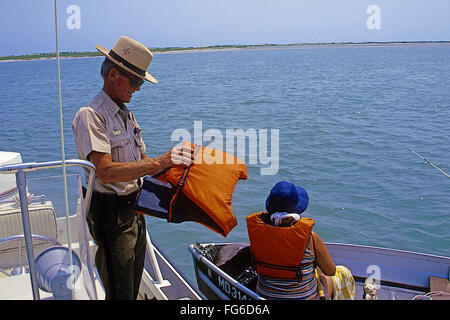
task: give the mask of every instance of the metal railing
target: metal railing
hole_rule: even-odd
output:
[[[14,235],[10,236],[0,239],[0,245],[6,243],[15,241],[19,241],[19,252],[20,258],[19,263],[19,267],[21,271],[20,273],[22,273],[23,267],[23,248],[22,250],[23,245],[22,244],[24,240],[25,236],[21,234],[19,235]],[[36,239],[51,243],[55,245],[61,245],[58,240],[42,235],[33,234],[30,236],[34,239]],[[5,275],[9,276],[12,274],[7,273],[7,272],[0,268],[0,272],[4,273]]]
[[[30,163],[23,163],[0,166],[0,174],[16,174],[16,182],[19,193],[19,197],[24,235],[31,281],[33,296],[34,299],[40,299],[37,279],[36,268],[34,257],[34,252],[32,242],[33,234],[32,236],[31,231],[26,188],[26,172],[30,172],[45,169],[59,168],[63,166],[63,161],[53,161],[38,163],[34,162]],[[85,217],[89,209],[95,178],[95,166],[90,162],[77,159],[65,160],[64,166],[69,167],[77,166],[89,170],[89,180],[87,184],[87,191],[85,197],[84,215]],[[88,254],[88,259],[90,259]]]

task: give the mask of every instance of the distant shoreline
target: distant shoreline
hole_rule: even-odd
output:
[[[305,48],[343,47],[372,47],[403,46],[414,46],[421,45],[425,46],[432,45],[450,45],[450,41],[406,41],[404,42],[400,41],[398,42],[354,42],[332,43],[306,43],[284,44],[270,44],[248,45],[221,45],[211,46],[189,47],[177,47],[155,48],[148,48],[155,54],[176,53],[199,52],[232,51],[231,50],[265,49]],[[0,62],[14,61],[47,60],[56,59],[56,53],[40,53],[38,54],[0,56]],[[60,59],[75,58],[101,57],[103,55],[98,52],[60,52]]]

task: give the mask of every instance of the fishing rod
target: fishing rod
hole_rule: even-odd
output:
[[[435,165],[430,161],[426,159],[414,150],[410,148],[408,149],[411,151],[424,160],[424,161],[432,166],[448,177],[450,178],[450,175],[445,172],[441,169]]]

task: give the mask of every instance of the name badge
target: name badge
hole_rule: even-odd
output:
[[[119,130],[115,130],[114,129],[113,134],[116,136],[121,134],[121,131]]]

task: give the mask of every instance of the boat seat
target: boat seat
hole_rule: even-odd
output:
[[[1,243],[2,240],[12,236],[23,235],[22,219],[20,207],[14,203],[7,205],[0,206],[0,268],[5,269],[21,266],[23,264],[28,265],[25,245],[23,238],[19,240],[12,240]],[[55,211],[50,201],[29,204],[29,212],[31,231],[33,235],[38,235],[45,236],[52,239],[57,240],[58,235]],[[43,239],[32,239],[35,257],[43,250],[53,244]],[[19,251],[21,247],[22,252]]]

